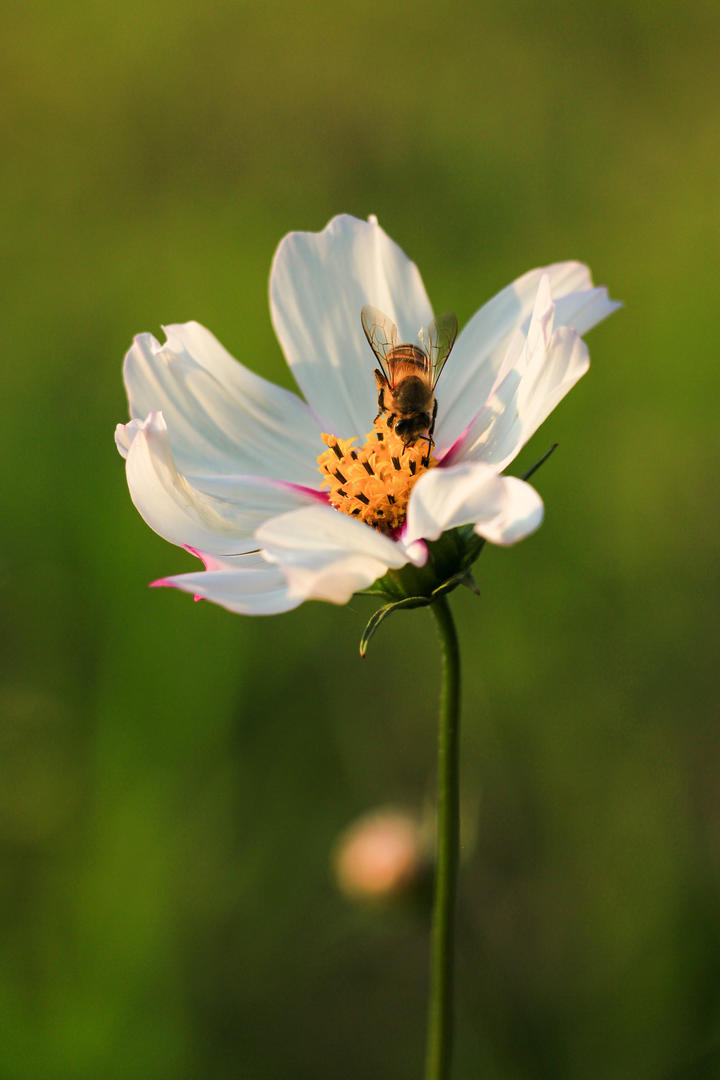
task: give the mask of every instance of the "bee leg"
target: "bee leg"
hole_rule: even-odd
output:
[[[425,466],[428,467],[431,452],[434,445],[435,445],[433,437],[438,407],[437,398],[434,401],[432,416],[430,425],[428,429],[428,433],[426,437],[428,442],[427,454],[424,461]]]
[[[381,371],[377,369],[374,372],[376,384],[378,388],[378,399],[377,397],[378,412],[373,423],[376,423],[381,416],[387,412],[387,407],[384,400],[384,391],[387,386],[387,380]]]
[[[375,418],[374,423],[377,423],[378,419],[386,412],[386,408],[384,402],[384,387],[380,386],[377,400],[378,410],[377,416]]]
[[[434,446],[434,440],[427,435],[419,436],[427,442],[428,446],[427,452],[424,456],[422,460],[423,466],[427,467],[429,464],[429,459],[432,447]]]

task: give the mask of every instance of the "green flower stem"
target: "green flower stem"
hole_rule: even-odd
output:
[[[441,595],[432,605],[443,647],[443,674],[438,737],[438,790],[436,864],[426,1070],[426,1080],[449,1080],[452,1048],[454,931],[459,841],[459,721],[460,665],[457,633],[446,597]]]

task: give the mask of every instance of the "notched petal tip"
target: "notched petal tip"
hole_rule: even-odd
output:
[[[131,430],[131,425],[135,422],[131,421],[129,424],[117,423],[114,435],[116,447],[121,456],[125,459],[127,458],[134,434]]]
[[[161,411],[152,411],[143,419],[135,418],[126,423],[117,423],[115,431],[115,441],[117,449],[123,458],[127,459],[133,442],[139,433],[152,430],[158,432],[166,431],[167,427]]]
[[[296,231],[283,238],[273,258],[269,288],[272,323],[292,371],[314,414],[322,420],[323,429],[356,436],[367,430],[368,418],[375,414],[376,392],[372,378],[372,356],[361,328],[360,311],[369,302],[384,311],[408,340],[432,318],[432,309],[416,266],[373,218],[363,220],[348,214],[337,215],[320,232]]]

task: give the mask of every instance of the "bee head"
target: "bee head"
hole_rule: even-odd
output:
[[[413,441],[426,432],[431,422],[431,417],[429,413],[424,412],[420,412],[398,420],[394,425],[394,429],[399,438],[407,443]]]

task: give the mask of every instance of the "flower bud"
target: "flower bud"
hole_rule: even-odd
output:
[[[334,873],[339,887],[346,896],[356,900],[378,901],[395,898],[410,892],[423,877],[428,866],[427,847],[423,830],[417,820],[408,813],[388,808],[375,811],[363,816],[348,827],[340,837],[333,856]]]

